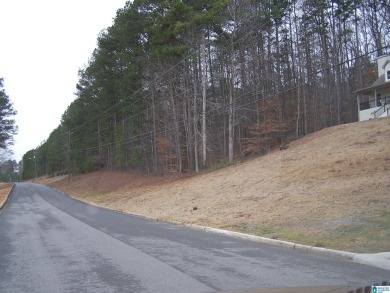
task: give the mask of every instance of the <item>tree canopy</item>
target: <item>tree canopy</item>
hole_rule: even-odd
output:
[[[382,0],[363,1],[359,0],[297,0],[291,1],[257,0],[162,0],[134,0],[118,10],[112,25],[102,31],[97,40],[97,46],[86,67],[80,70],[75,99],[63,115],[61,123],[45,142],[36,149],[38,173],[70,172],[75,173],[87,172],[102,168],[113,170],[135,169],[156,174],[171,172],[196,171],[220,162],[229,162],[240,156],[264,153],[289,141],[330,126],[357,120],[356,90],[370,84],[373,80],[374,58],[390,52],[390,35],[389,6]]]
[[[0,78],[0,148],[5,150],[8,146],[13,144],[13,137],[17,132],[17,127],[15,121],[12,117],[18,113],[14,110],[13,105],[11,101],[4,88],[3,82],[4,82],[3,78]]]

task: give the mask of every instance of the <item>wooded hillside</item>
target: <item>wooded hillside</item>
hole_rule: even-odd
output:
[[[97,46],[86,67],[80,70],[75,99],[63,115],[61,123],[41,145],[23,156],[23,179],[34,177],[34,162],[39,175],[61,172],[83,173],[102,168],[113,170],[138,169],[149,173],[158,174],[169,172],[198,171],[219,162],[232,162],[236,156],[264,153],[275,147],[284,146],[287,142],[323,128],[358,120],[355,90],[368,85],[376,79],[376,66],[373,59],[390,51],[390,9],[386,0],[282,0],[182,0],[134,0],[118,11],[112,26],[102,31],[97,40]]]

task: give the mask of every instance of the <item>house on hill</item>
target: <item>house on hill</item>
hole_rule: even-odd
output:
[[[378,79],[370,86],[356,91],[357,95],[359,121],[374,119],[382,117],[390,116],[390,56],[382,56],[377,58],[378,74]]]

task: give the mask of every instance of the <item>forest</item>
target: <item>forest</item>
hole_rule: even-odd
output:
[[[45,141],[23,156],[23,180],[45,174],[79,174],[101,169],[117,171],[133,170],[158,175],[174,172],[199,172],[217,165],[231,163],[245,156],[262,155],[276,148],[285,149],[290,141],[330,126],[357,121],[356,90],[369,85],[377,78],[375,58],[390,53],[390,7],[387,0],[133,0],[118,10],[111,26],[103,30],[97,38],[97,46],[85,67],[79,70],[79,79],[75,91],[75,99],[63,114],[61,122]]]

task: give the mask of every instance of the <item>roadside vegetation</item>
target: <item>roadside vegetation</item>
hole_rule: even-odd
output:
[[[319,220],[313,221],[310,225],[319,227],[308,231],[298,229],[294,230],[294,227],[288,228],[282,228],[278,226],[254,225],[235,227],[231,227],[232,230],[245,233],[276,239],[284,240],[307,245],[364,253],[379,252],[386,252],[390,251],[390,212],[384,211],[376,215],[369,216],[365,217],[361,216],[357,216],[354,218],[350,218],[327,220]]]
[[[0,183],[0,209],[2,208],[6,201],[12,189],[13,185],[12,183]]]
[[[374,120],[331,127],[295,141],[285,150],[277,150],[266,155],[251,159],[211,171],[204,172],[195,176],[190,173],[153,176],[135,172],[111,172],[103,171],[71,177],[71,182],[67,178],[50,183],[54,178],[47,178],[47,183],[79,199],[122,211],[169,221],[176,221],[233,230],[276,239],[286,240],[309,245],[364,253],[390,251],[390,143],[390,117]]]
[[[119,9],[110,27],[103,29],[97,40],[97,47],[80,71],[75,93],[76,97],[63,114],[61,122],[43,143],[25,154],[23,158],[23,180],[46,174],[83,174],[98,170],[123,171],[136,170],[146,174],[157,175],[190,172],[197,173],[211,168],[221,161],[221,165],[286,147],[289,142],[328,127],[357,121],[358,112],[355,91],[368,86],[377,78],[375,58],[390,52],[390,11],[386,1],[338,1],[236,0],[144,1],[134,0]]]

